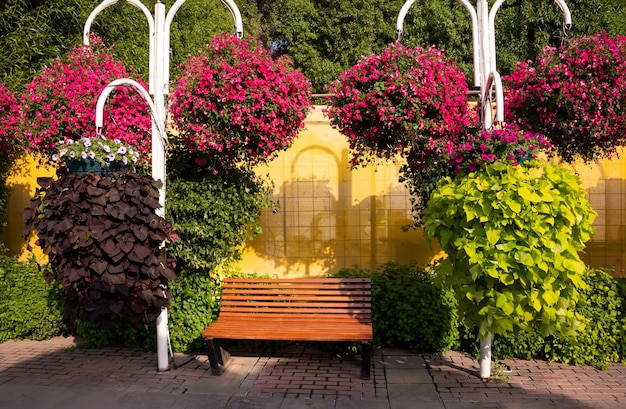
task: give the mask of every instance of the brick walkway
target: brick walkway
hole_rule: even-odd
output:
[[[619,364],[610,365],[607,371],[588,366],[573,366],[542,361],[504,360],[494,368],[495,372],[493,379],[486,383],[479,379],[479,369],[478,362],[466,354],[451,352],[444,356],[428,355],[424,357],[441,398],[445,402],[497,402],[501,405],[514,402],[531,404],[537,402],[552,403],[557,407],[626,407],[626,366]]]
[[[478,378],[478,363],[466,354],[451,352],[445,355],[412,355],[404,351],[378,350],[373,360],[372,377],[366,381],[360,379],[360,363],[314,349],[294,346],[269,355],[234,355],[233,363],[222,377],[211,376],[205,354],[194,358],[188,364],[164,373],[157,373],[155,354],[137,354],[124,348],[84,349],[75,347],[71,339],[57,338],[46,342],[20,341],[0,344],[0,396],[0,408],[25,408],[46,406],[12,405],[14,400],[29,399],[31,403],[41,391],[73,391],[84,398],[94,391],[107,391],[107,395],[123,394],[125,403],[131,393],[142,393],[143,399],[151,399],[159,403],[153,408],[205,408],[208,398],[213,408],[273,408],[328,407],[370,409],[435,408],[439,409],[494,408],[626,408],[626,366],[614,364],[604,371],[588,366],[572,366],[540,361],[506,360],[492,381],[485,383]],[[12,390],[20,390],[21,395],[5,395]],[[180,365],[187,357],[177,355],[176,360]],[[314,401],[325,402],[323,406],[312,406]],[[50,396],[43,394],[42,398],[49,400]]]
[[[362,380],[360,376],[361,366],[356,360],[335,357],[305,348],[293,347],[291,352],[274,353],[269,357],[262,357],[246,380],[250,386],[245,396],[254,397],[286,397],[312,399],[387,399],[387,393],[385,375],[382,366],[373,365],[370,380]]]

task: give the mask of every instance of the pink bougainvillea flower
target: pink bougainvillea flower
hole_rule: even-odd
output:
[[[455,141],[465,128],[475,122],[473,113],[468,106],[467,83],[466,78],[454,62],[447,59],[441,50],[434,48],[406,48],[399,42],[387,47],[381,54],[364,57],[356,64],[343,73],[328,88],[332,94],[328,99],[329,107],[326,111],[332,125],[348,138],[353,152],[352,165],[365,164],[376,158],[389,158],[397,154],[421,157],[417,150],[445,149],[447,141]]]
[[[293,68],[291,60],[286,57],[274,58],[269,50],[263,49],[258,41],[238,39],[234,34],[221,33],[201,52],[190,57],[183,67],[184,73],[179,79],[171,95],[171,111],[173,122],[190,151],[202,157],[195,162],[200,166],[211,166],[226,169],[236,166],[247,166],[266,162],[274,158],[279,151],[287,149],[297,136],[304,123],[305,116],[311,106],[310,84],[303,74]]]
[[[58,142],[68,139],[78,140],[84,137],[96,137],[95,122],[96,105],[98,98],[108,83],[119,78],[133,78],[145,86],[132,71],[127,69],[121,62],[115,60],[99,39],[93,37],[91,47],[79,46],[72,49],[66,58],[56,60],[39,75],[35,77],[27,87],[21,98],[20,129],[28,151],[42,154],[44,161],[55,153]],[[151,148],[151,118],[148,105],[134,89],[119,86],[111,95],[105,107],[103,132],[109,138],[122,140],[126,145],[135,147],[141,152],[149,152]]]
[[[456,149],[449,149],[444,155],[447,159],[449,166],[456,174],[460,174],[475,171],[497,161],[507,161],[516,166],[538,157],[539,153],[543,152],[550,148],[551,144],[543,135],[537,133],[523,131],[515,124],[496,124],[491,130],[480,129],[466,132]]]
[[[560,48],[546,47],[535,61],[520,62],[513,73],[503,78],[505,85],[506,115],[525,128],[546,135],[561,158],[569,163],[581,157],[585,162],[615,155],[617,147],[626,145],[626,57],[626,36],[609,37],[605,32],[590,37],[574,38]]]

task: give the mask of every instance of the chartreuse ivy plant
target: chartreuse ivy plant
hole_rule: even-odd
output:
[[[592,223],[596,215],[588,201],[577,177],[568,170],[551,164],[533,160],[517,166],[505,161],[490,163],[476,171],[452,178],[443,179],[431,196],[425,211],[425,233],[428,239],[437,239],[448,256],[435,267],[437,279],[454,290],[466,320],[478,326],[480,340],[490,334],[500,334],[508,331],[531,330],[538,325],[543,335],[572,336],[585,325],[583,317],[573,311],[584,286],[583,277],[585,266],[578,254],[592,233]]]

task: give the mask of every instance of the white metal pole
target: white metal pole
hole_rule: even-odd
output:
[[[164,78],[163,67],[169,63],[169,50],[164,50],[164,43],[163,39],[166,13],[164,3],[157,2],[155,5],[155,39],[155,83],[153,89],[154,104],[157,111],[158,118],[163,121],[162,126],[165,127],[165,113]],[[162,206],[158,209],[157,214],[163,217],[165,214],[165,194],[166,188],[165,147],[163,142],[160,138],[156,137],[158,130],[153,125],[152,150],[152,175],[153,179],[162,181],[162,185],[159,191],[159,204]],[[168,321],[167,308],[163,308],[156,321],[157,339],[157,357],[158,371],[167,371],[169,368],[168,349]]]
[[[489,13],[487,0],[477,0],[477,10],[479,29],[480,65],[481,77],[479,98],[480,102],[482,127],[487,130],[491,128],[492,124],[491,117],[491,106],[489,94],[489,90],[487,86],[489,75],[491,71],[491,63],[492,59],[491,52],[491,34],[489,28]],[[488,379],[491,375],[491,333],[488,333],[486,337],[480,340],[480,355],[479,362],[481,379]]]
[[[158,216],[165,216],[166,168],[165,148],[166,138],[165,130],[167,117],[165,96],[168,92],[169,78],[169,63],[170,25],[175,14],[186,0],[178,0],[166,15],[165,5],[158,0],[155,6],[154,20],[147,8],[138,0],[126,0],[126,2],[140,9],[147,18],[149,27],[149,93],[142,86],[131,79],[118,79],[109,84],[100,96],[96,108],[96,129],[101,130],[103,121],[103,109],[107,98],[114,88],[120,85],[130,85],[136,88],[149,104],[152,116],[152,178],[162,182],[162,186],[159,190],[159,202],[161,206],[157,211]],[[169,337],[167,308],[163,308],[156,321],[157,331],[157,361],[158,371],[169,371],[168,349],[168,341]],[[99,13],[109,6],[116,4],[119,0],[104,0],[89,15],[83,28],[83,43],[88,46],[91,25]],[[224,4],[228,6],[234,18],[236,33],[241,38],[243,34],[242,19],[239,9],[233,0],[223,0]],[[149,94],[154,96],[152,101]]]
[[[485,380],[491,378],[491,342],[492,334],[489,332],[480,342],[480,357],[479,361],[480,367],[480,375],[481,379]]]

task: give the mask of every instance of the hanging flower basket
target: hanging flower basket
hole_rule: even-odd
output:
[[[70,172],[82,174],[86,174],[90,172],[97,174],[100,174],[102,168],[100,162],[94,159],[90,159],[88,158],[84,159],[80,158],[81,159],[69,159],[67,162],[67,167]]]
[[[331,125],[348,137],[353,154],[352,165],[365,164],[377,158],[389,159],[397,154],[406,155],[417,150],[435,149],[442,141],[455,140],[463,131],[465,127],[475,122],[472,111],[468,108],[467,83],[465,76],[453,61],[447,59],[443,52],[433,46],[427,49],[403,47],[399,42],[388,46],[381,54],[364,57],[332,83],[329,90],[333,95],[328,98],[329,107],[326,112],[329,116]]]
[[[311,106],[310,84],[303,74],[293,68],[291,60],[286,57],[274,58],[269,50],[262,48],[258,42],[252,40],[244,41],[231,34],[221,33],[204,50],[191,57],[183,66],[184,71],[171,95],[171,112],[174,125],[191,152],[198,156],[197,164],[225,169],[267,162],[275,157],[279,151],[287,149],[303,127],[306,114]]]
[[[564,161],[571,162],[579,158],[585,161],[591,161],[615,155],[617,147],[626,145],[626,36],[611,37],[602,32],[594,36],[573,39],[560,48],[545,47],[536,61],[521,62],[513,73],[504,77],[507,118],[511,118],[526,129],[544,134]]]
[[[121,170],[125,165],[120,161],[115,161],[111,162],[104,166],[97,160],[88,158],[84,159],[80,158],[81,159],[69,159],[66,164],[68,170],[71,172],[80,174],[85,175],[89,173],[99,174],[111,172],[117,172]]]
[[[52,161],[61,165],[65,165],[70,172],[85,174],[92,172],[97,174],[120,170],[124,167],[137,163],[140,157],[139,152],[131,147],[124,145],[120,139],[110,139],[100,136],[93,138],[82,138],[76,141],[72,139],[68,138],[57,143],[57,150],[52,156]]]
[[[26,150],[41,155],[41,160],[47,163],[58,150],[59,141],[73,140],[77,141],[84,137],[97,137],[94,125],[97,100],[104,88],[112,81],[118,78],[136,78],[143,85],[134,72],[130,71],[120,62],[115,60],[99,39],[93,37],[91,47],[81,46],[75,47],[65,58],[56,60],[39,75],[35,77],[27,87],[21,98],[20,125],[21,134]],[[111,96],[104,109],[104,133],[141,152],[149,152],[151,148],[151,119],[145,102],[137,92],[127,87],[118,87]]]
[[[167,290],[168,281],[176,278],[174,271],[174,260],[167,257],[163,240],[175,241],[178,237],[170,225],[157,211],[160,207],[158,190],[162,184],[149,177],[140,175],[127,168],[114,176],[108,175],[98,176],[91,174],[84,176],[73,173],[61,173],[58,178],[39,178],[39,187],[24,214],[26,224],[23,234],[27,240],[32,230],[37,236],[37,244],[50,259],[44,270],[44,278],[49,282],[57,280],[65,299],[65,319],[73,323],[78,318],[91,322],[123,313],[148,321],[154,320],[160,313],[162,308],[169,306],[171,295]],[[100,163],[92,160],[92,164]]]

